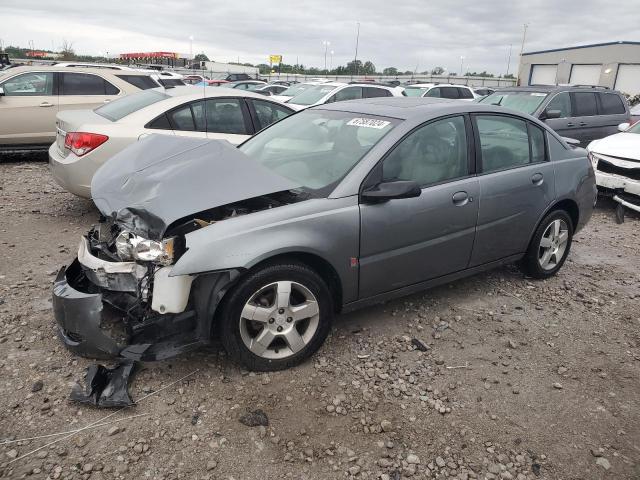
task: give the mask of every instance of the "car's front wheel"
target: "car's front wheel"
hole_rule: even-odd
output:
[[[314,353],[322,344],[330,331],[333,314],[333,306],[329,288],[317,273],[305,265],[295,262],[288,262],[261,267],[240,280],[225,300],[219,317],[218,330],[221,341],[231,358],[252,370],[261,371],[274,371],[297,365]]]
[[[528,250],[522,261],[523,271],[535,278],[544,279],[555,275],[564,263],[569,253],[572,242],[573,232],[572,220],[564,210],[557,210],[549,213],[543,220],[535,231]]]

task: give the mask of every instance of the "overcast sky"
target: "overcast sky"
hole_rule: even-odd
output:
[[[77,1],[23,0],[16,2],[0,0],[0,38],[5,45],[27,46],[32,39],[36,48],[58,49],[64,39],[72,42],[77,53],[96,54],[144,51],[172,51],[190,53],[189,37],[194,36],[193,53],[204,52],[214,60],[268,63],[268,54],[283,54],[285,64],[298,61],[306,66],[324,67],[324,41],[330,41],[329,50],[334,50],[333,66],[344,64],[355,57],[356,22],[360,22],[360,44],[358,58],[373,61],[379,71],[391,65],[403,70],[424,70],[442,66],[459,73],[461,56],[465,56],[463,70],[505,73],[510,43],[513,47],[511,73],[517,63],[521,45],[523,24],[529,23],[525,51],[621,40],[640,40],[640,2],[636,0],[613,2],[598,0],[539,0],[499,2],[490,0],[318,0],[276,1],[244,0],[236,1],[128,0]]]

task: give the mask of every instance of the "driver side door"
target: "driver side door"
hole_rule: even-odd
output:
[[[479,183],[474,174],[473,140],[468,116],[458,115],[434,120],[415,129],[394,146],[366,181],[366,185],[374,185],[384,181],[413,180],[421,186],[420,197],[389,200],[383,203],[360,204],[361,224],[359,298],[366,298],[462,270],[468,266],[473,246],[478,210]]]

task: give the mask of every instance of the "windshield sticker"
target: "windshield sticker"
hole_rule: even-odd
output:
[[[371,128],[378,129],[382,129],[391,123],[388,121],[366,118],[355,118],[346,123],[348,124],[346,125],[353,126]]]

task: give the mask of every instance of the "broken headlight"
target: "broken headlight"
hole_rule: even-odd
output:
[[[137,260],[162,264],[163,265],[169,265],[173,263],[174,245],[174,238],[165,239],[162,242],[146,239],[128,231],[122,231],[116,238],[115,244],[118,255],[122,260]]]

